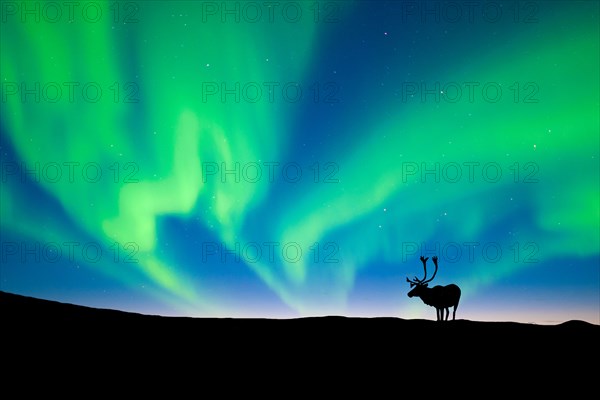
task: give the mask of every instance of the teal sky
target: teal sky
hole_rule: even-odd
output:
[[[463,292],[457,318],[552,323],[576,318],[600,324],[599,4],[586,1],[519,2],[501,1],[469,9],[468,2],[321,1],[282,2],[270,8],[261,2],[154,1],[150,2],[83,2],[73,10],[40,2],[3,2],[0,28],[1,140],[2,174],[0,204],[2,255],[0,290],[72,303],[165,315],[291,317],[326,314],[434,319],[435,310],[408,296],[406,277],[423,273],[418,257],[438,255],[441,265],[433,284],[457,283]]]

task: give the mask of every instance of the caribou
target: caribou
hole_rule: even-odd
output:
[[[445,320],[448,320],[449,312],[449,307],[454,307],[453,312],[453,321],[455,318],[456,310],[458,306],[461,294],[460,288],[454,284],[450,284],[446,286],[436,286],[432,288],[428,288],[428,283],[434,279],[438,269],[438,257],[433,255],[432,260],[435,266],[435,270],[433,276],[427,280],[427,271],[426,264],[429,257],[424,258],[422,255],[420,259],[423,264],[425,274],[423,278],[419,279],[415,276],[412,280],[407,277],[407,281],[412,289],[407,296],[411,298],[415,296],[420,297],[425,304],[436,308],[437,320],[444,321],[444,308],[446,312]]]

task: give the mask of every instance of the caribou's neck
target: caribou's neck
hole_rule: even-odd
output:
[[[432,297],[431,288],[427,288],[429,287],[423,289],[422,292],[420,296],[421,300],[427,305],[432,306],[431,299],[432,301]]]

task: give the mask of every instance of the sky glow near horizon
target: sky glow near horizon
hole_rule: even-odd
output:
[[[552,323],[576,318],[600,324],[599,3],[490,1],[476,7],[467,2],[322,1],[268,2],[153,1],[149,2],[83,2],[71,11],[65,3],[27,2],[2,2],[0,73],[2,87],[0,220],[2,251],[0,290],[71,303],[161,315],[287,317],[322,315],[379,316],[435,319],[435,310],[408,296],[407,278],[424,273],[418,257],[438,255],[440,266],[433,284],[457,283],[463,291],[457,318]]]

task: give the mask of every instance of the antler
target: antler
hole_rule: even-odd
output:
[[[435,270],[433,275],[430,279],[426,280],[424,279],[419,282],[421,283],[425,283],[429,282],[434,279],[438,269],[438,257],[433,255],[432,260],[435,266]]]
[[[425,257],[421,256],[420,259],[423,264],[424,270],[424,277],[421,279],[419,279],[415,276],[413,280],[410,280],[407,276],[407,282],[414,284],[420,284],[424,282],[427,276],[426,263],[429,258],[430,257]],[[433,262],[437,262],[437,257],[434,257],[436,261]],[[437,270],[437,263],[436,265],[436,272]]]

